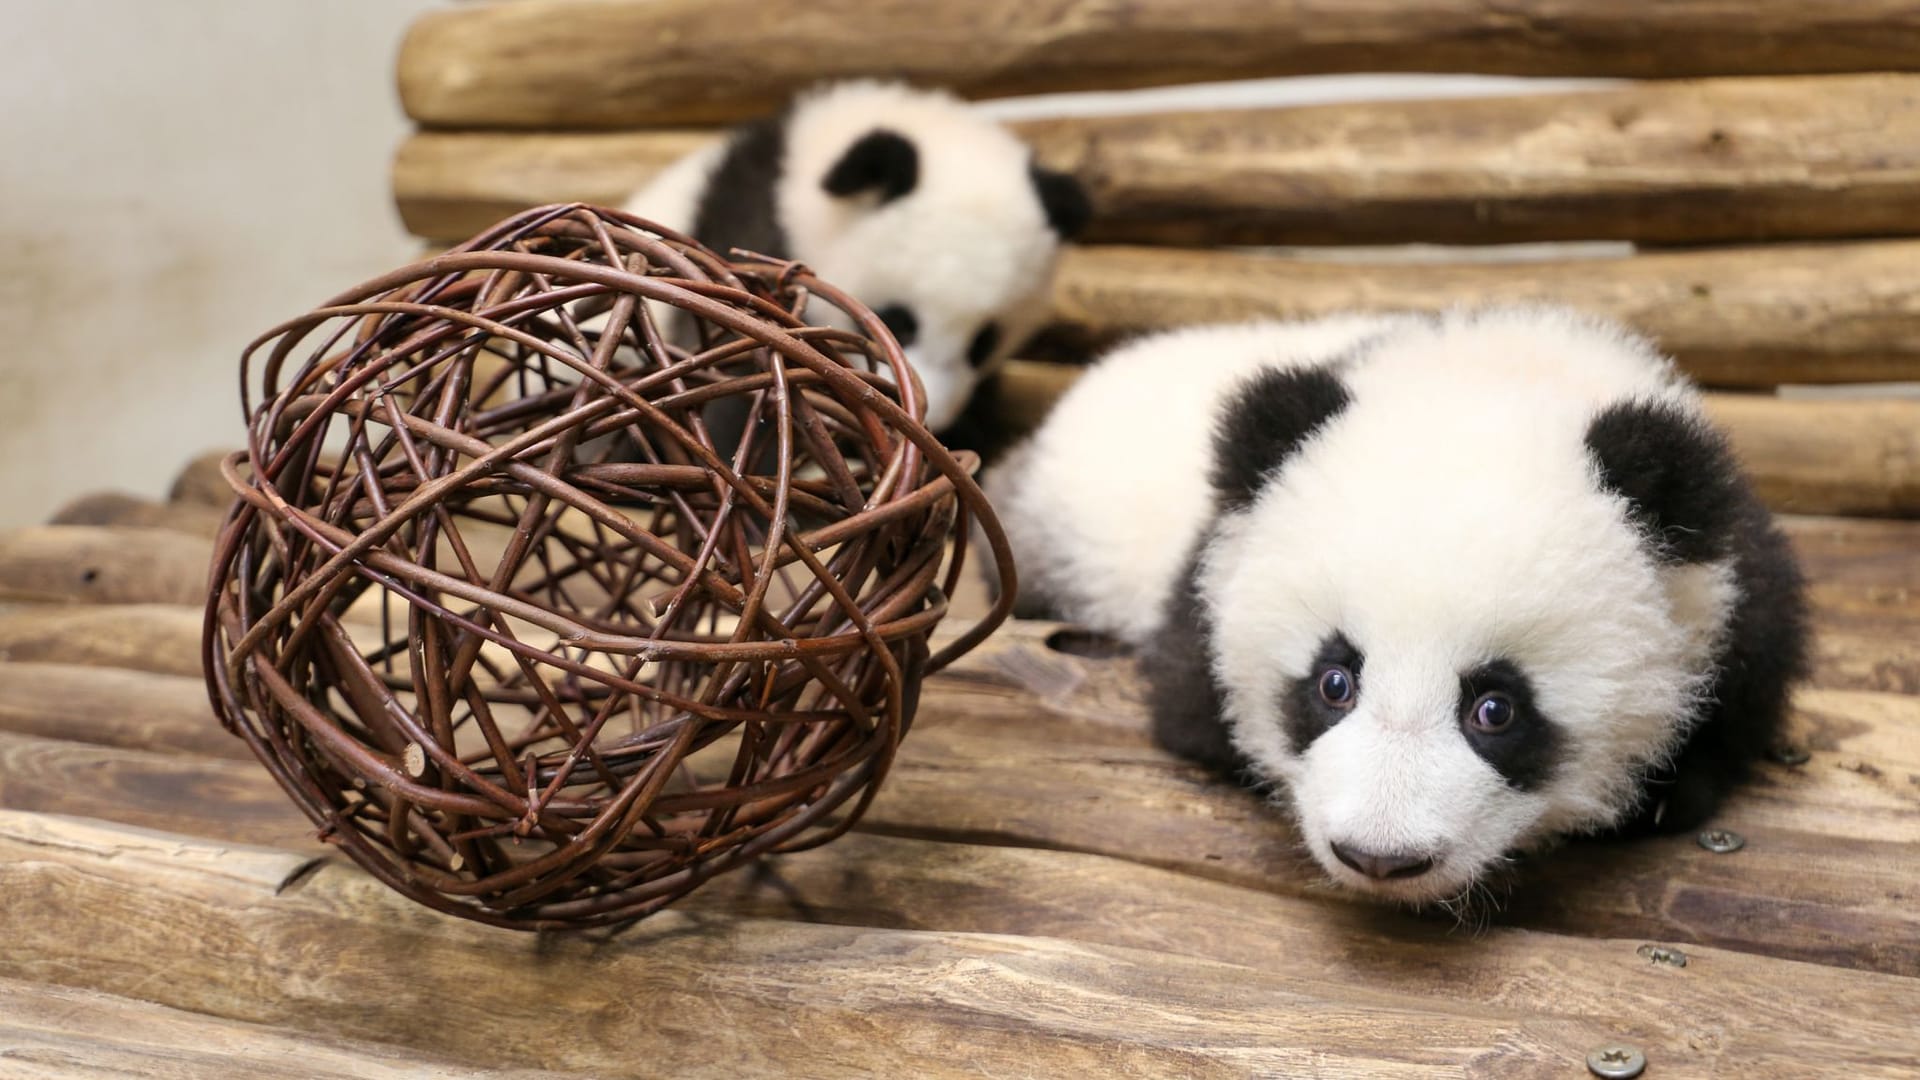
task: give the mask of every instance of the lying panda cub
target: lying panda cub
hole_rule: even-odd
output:
[[[734,248],[800,261],[874,310],[899,341],[924,384],[928,426],[937,432],[955,421],[977,384],[1041,325],[1059,245],[1085,226],[1090,212],[1086,195],[1071,177],[1034,166],[1028,146],[951,95],[892,83],[858,81],[834,84],[803,95],[778,116],[740,127],[720,142],[672,165],[629,201],[625,210],[692,235],[724,256]]]
[[[1156,737],[1171,750],[1286,792],[1312,855],[1339,883],[1420,904],[1458,897],[1510,855],[1573,833],[1677,831],[1696,827],[1776,736],[1804,651],[1802,584],[1790,552],[1704,416],[1697,392],[1647,343],[1611,325],[1548,307],[1182,329],[1128,344],[1094,367],[987,483],[1016,550],[1029,615],[1036,603],[1141,647]]]

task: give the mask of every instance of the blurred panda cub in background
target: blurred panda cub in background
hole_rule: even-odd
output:
[[[1037,167],[1023,142],[948,93],[871,80],[827,85],[801,95],[781,114],[737,128],[729,137],[672,165],[627,203],[625,210],[689,234],[724,256],[734,248],[798,261],[873,309],[897,337],[925,386],[928,426],[937,432],[953,424],[978,383],[1039,327],[1045,316],[1052,273],[1062,241],[1078,234],[1090,215],[1086,195],[1071,177]]]

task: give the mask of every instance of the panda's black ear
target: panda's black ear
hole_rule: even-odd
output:
[[[919,165],[917,148],[907,138],[893,131],[877,128],[852,144],[828,172],[822,183],[824,189],[834,196],[845,197],[872,192],[879,194],[882,204],[910,193],[917,186]]]
[[[1212,483],[1223,510],[1239,510],[1249,506],[1271,475],[1319,429],[1342,412],[1351,400],[1345,385],[1329,365],[1297,368],[1264,370],[1238,388],[1228,400],[1216,424]]]
[[[1585,445],[1597,468],[1600,487],[1626,499],[1632,519],[1645,529],[1662,561],[1682,564],[1709,561],[1723,555],[1747,495],[1738,468],[1725,439],[1704,420],[1668,402],[1629,401],[1612,404],[1593,419],[1585,436]]]
[[[1063,239],[1073,239],[1079,236],[1089,223],[1092,215],[1092,206],[1084,188],[1076,178],[1069,174],[1047,169],[1036,164],[1029,167],[1030,175],[1050,227]]]

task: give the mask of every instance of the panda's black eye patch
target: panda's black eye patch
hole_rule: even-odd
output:
[[[1522,790],[1535,790],[1550,778],[1561,751],[1561,736],[1556,726],[1539,713],[1531,681],[1517,665],[1502,658],[1475,667],[1461,677],[1458,704],[1461,730],[1470,747],[1513,787]]]
[[[967,356],[969,363],[977,369],[989,361],[997,349],[1000,341],[1000,332],[997,326],[990,322],[983,326],[974,336],[968,345]]]
[[[917,338],[918,324],[917,319],[911,310],[901,305],[890,305],[875,311],[876,315],[886,326],[903,348],[912,346]]]
[[[1309,745],[1352,711],[1361,691],[1364,656],[1342,633],[1334,632],[1323,641],[1306,674],[1293,680],[1287,691],[1283,709],[1285,733],[1294,752],[1303,754]]]

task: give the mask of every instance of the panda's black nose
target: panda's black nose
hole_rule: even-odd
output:
[[[1434,864],[1434,857],[1415,854],[1373,853],[1339,843],[1331,843],[1331,850],[1340,862],[1359,873],[1376,880],[1399,879],[1416,877],[1430,870]]]

